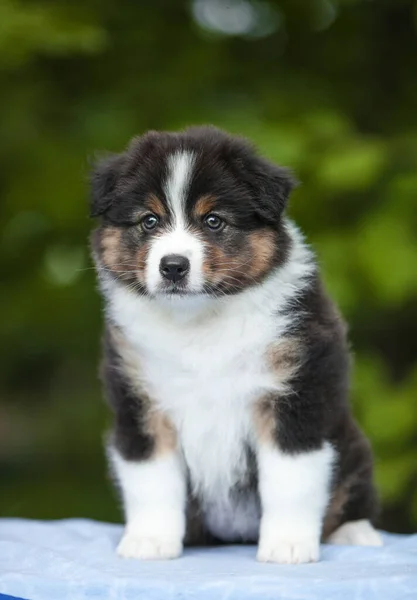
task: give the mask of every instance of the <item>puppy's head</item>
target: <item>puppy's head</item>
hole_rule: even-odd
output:
[[[122,154],[109,157],[98,164],[92,176],[91,215],[102,219],[93,236],[93,253],[98,269],[139,293],[155,297],[160,295],[177,296],[200,294],[218,296],[237,293],[260,282],[275,268],[285,261],[289,240],[282,222],[282,216],[293,182],[289,173],[259,157],[248,143],[214,128],[190,128],[181,134],[152,132],[133,140],[129,148]]]

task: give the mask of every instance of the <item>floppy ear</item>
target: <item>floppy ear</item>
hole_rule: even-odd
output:
[[[117,182],[120,176],[122,167],[124,162],[124,155],[119,154],[112,155],[100,160],[96,165],[90,178],[90,217],[97,217],[103,215],[111,206],[115,198],[115,190]]]
[[[253,190],[257,200],[255,209],[260,218],[272,224],[277,223],[286,207],[291,191],[298,183],[289,169],[277,166],[261,158],[256,157],[254,163],[252,171]]]
[[[254,201],[254,210],[260,219],[273,226],[278,224],[280,218],[287,204],[290,193],[297,182],[290,170],[280,167],[257,155],[254,146],[243,138],[229,138],[225,145],[226,160],[234,166],[235,172],[239,179],[244,182],[250,190]]]

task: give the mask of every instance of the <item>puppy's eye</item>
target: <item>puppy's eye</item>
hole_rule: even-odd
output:
[[[158,217],[152,214],[149,214],[142,219],[141,224],[142,228],[146,231],[148,231],[152,230],[158,225],[159,221]]]
[[[205,217],[204,223],[213,231],[218,231],[222,229],[225,225],[225,223],[221,218],[214,214],[210,214]]]

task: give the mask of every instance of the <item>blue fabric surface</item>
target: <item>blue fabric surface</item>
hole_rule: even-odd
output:
[[[41,522],[12,519],[0,519],[0,592],[32,600],[84,600],[88,599],[135,600],[247,600],[251,599],[274,600],[282,599],[301,600],[400,600],[417,599],[417,535],[405,536],[384,535],[385,546],[381,548],[370,548],[323,546],[321,560],[318,564],[286,566],[257,563],[255,559],[256,550],[254,546],[229,546],[220,548],[188,549],[182,558],[173,561],[145,562],[116,558],[115,548],[122,531],[121,526],[82,520]]]

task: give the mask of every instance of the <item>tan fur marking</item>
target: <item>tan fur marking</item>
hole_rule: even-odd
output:
[[[255,278],[260,276],[270,269],[275,251],[275,243],[273,231],[263,230],[253,232],[249,236],[250,244],[252,252],[252,259],[248,266],[249,274]]]
[[[120,260],[121,250],[121,230],[115,227],[107,227],[103,232],[101,238],[102,259],[105,266],[117,270],[118,264],[123,261]]]
[[[219,247],[214,244],[206,245],[206,260],[204,261],[203,270],[208,282],[215,285],[221,282],[237,287],[241,284],[248,283],[248,272],[247,266],[248,260],[244,256],[232,255],[227,254]],[[250,276],[249,281],[253,283],[253,278]]]
[[[145,203],[147,208],[155,214],[160,217],[162,217],[166,216],[166,211],[164,206],[160,199],[155,195],[154,194],[150,194]]]
[[[177,433],[169,418],[154,407],[154,408],[149,411],[146,426],[147,431],[155,439],[155,449],[154,454],[160,456],[160,455],[174,451],[177,445]]]
[[[131,278],[133,273],[137,269],[134,258],[129,250],[127,250],[123,243],[122,230],[116,227],[106,227],[102,232],[100,240],[103,266],[115,272],[120,274],[121,279],[127,280]]]
[[[298,338],[286,338],[270,346],[266,354],[267,363],[277,381],[285,394],[286,390],[286,383],[294,374],[299,366],[301,346]],[[255,428],[260,440],[265,441],[269,441],[273,440],[276,428],[277,408],[277,404],[279,407],[279,393],[272,393],[264,396],[257,400],[254,406],[253,416]]]
[[[199,217],[203,217],[213,210],[215,206],[215,197],[208,195],[204,195],[199,198],[196,203],[194,209],[195,214]]]
[[[149,250],[149,246],[146,242],[138,251],[136,255],[137,271],[136,275],[139,282],[145,285],[145,274],[146,262]]]
[[[292,337],[294,338],[286,338],[271,345],[267,351],[267,357],[268,363],[273,371],[281,381],[285,381],[293,376],[299,365],[301,357],[301,345],[299,339]]]
[[[248,285],[254,284],[259,280],[271,269],[275,255],[275,235],[273,231],[265,229],[248,234],[248,243],[244,250],[233,254],[227,253],[219,246],[215,243],[206,244],[206,258],[204,262],[203,270],[206,278],[209,284],[215,285],[223,283],[230,287],[241,288]]]
[[[274,432],[276,424],[275,410],[274,410],[277,400],[268,395],[261,398],[255,403],[253,411],[253,420],[258,439],[263,442],[271,442],[274,437]]]
[[[222,280],[225,271],[229,270],[227,264],[228,258],[220,248],[214,244],[206,245],[206,258],[203,265],[203,271],[206,278],[210,283],[215,284]]]
[[[118,328],[112,326],[109,331],[121,360],[120,367],[130,383],[134,392],[141,398],[143,405],[142,409],[145,413],[141,422],[141,425],[145,430],[154,440],[154,449],[153,456],[159,456],[168,452],[174,451],[177,445],[177,434],[174,427],[167,416],[159,410],[149,393],[143,380],[139,355],[138,351],[134,350],[129,342]]]

